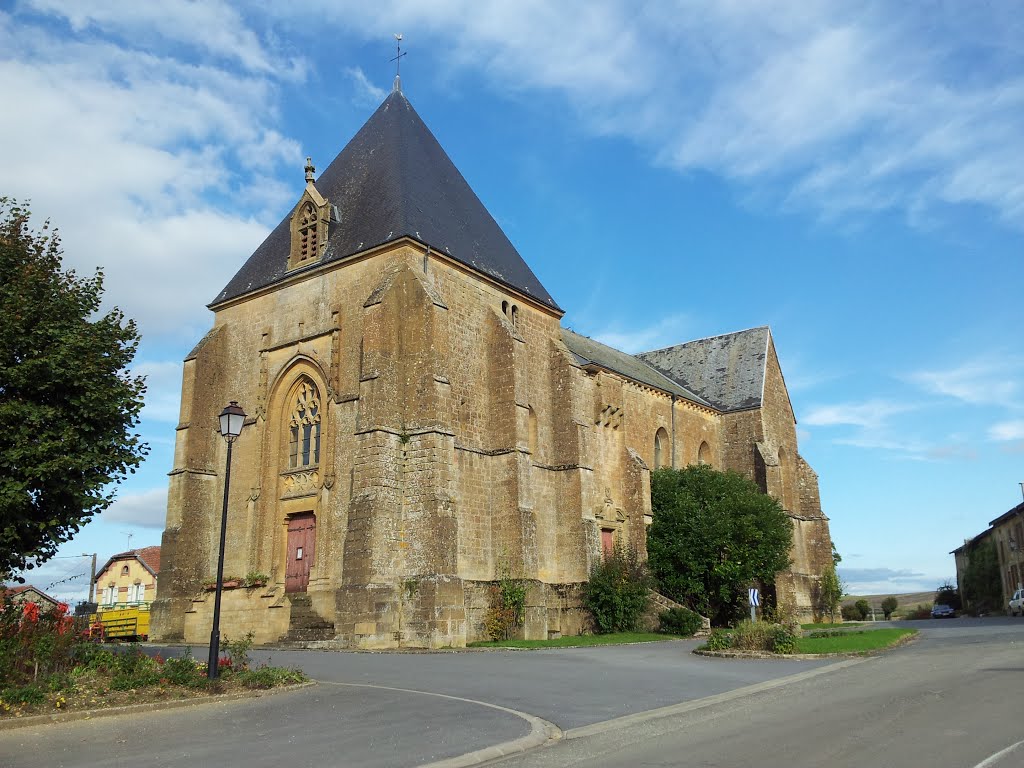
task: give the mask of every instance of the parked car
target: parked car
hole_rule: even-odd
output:
[[[1024,615],[1024,589],[1018,589],[1009,602],[1007,611],[1011,616]]]
[[[931,611],[931,618],[955,618],[955,610],[950,606],[943,604],[935,604]]]

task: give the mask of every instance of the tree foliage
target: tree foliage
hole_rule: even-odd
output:
[[[755,484],[736,472],[719,472],[705,464],[680,470],[664,468],[651,473],[653,522],[648,533],[649,564],[661,591],[673,599],[709,617],[718,625],[730,623],[743,614],[749,586],[773,584],[777,573],[788,567],[793,535],[792,524],[777,500],[760,492]]]
[[[60,239],[47,223],[38,233],[29,228],[29,210],[6,198],[0,198],[0,455],[0,575],[6,576],[48,559],[94,515],[107,507],[113,499],[112,485],[134,470],[148,450],[134,431],[143,402],[144,380],[126,372],[138,345],[137,327],[116,308],[100,314],[103,272],[86,279],[62,269]]]
[[[968,554],[968,560],[963,579],[963,589],[968,608],[974,613],[991,613],[1002,609],[1002,597],[1001,576],[995,545],[989,541],[970,547]]]
[[[584,601],[593,618],[597,633],[628,632],[636,630],[642,616],[649,605],[651,581],[648,568],[635,551],[626,550],[616,547],[614,551],[606,554],[600,562],[596,563],[584,588]]]
[[[898,601],[896,597],[892,596],[889,596],[881,601],[881,608],[886,620],[890,619],[892,614],[898,606]]]
[[[825,569],[818,586],[818,608],[821,616],[828,616],[830,621],[835,622],[837,611],[841,602],[844,591],[844,587],[834,565]]]
[[[960,593],[956,585],[947,580],[947,581],[938,586],[933,603],[947,605],[955,610],[960,610],[962,606]]]

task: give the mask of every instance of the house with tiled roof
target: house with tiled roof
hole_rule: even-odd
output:
[[[213,327],[184,360],[181,410],[162,546],[163,570],[153,614],[154,637],[200,643],[210,634],[214,601],[203,585],[215,581],[226,483],[225,574],[262,576],[224,591],[221,630],[232,636],[252,631],[258,643],[319,633],[319,639],[350,647],[459,646],[481,638],[495,580],[510,576],[529,584],[522,634],[529,638],[579,634],[588,626],[581,595],[593,565],[616,545],[646,553],[647,526],[651,523],[650,474],[654,468],[703,463],[740,472],[781,501],[795,531],[790,567],[775,578],[776,600],[802,617],[813,616],[818,579],[833,564],[828,522],[820,506],[817,476],[798,451],[795,416],[770,329],[764,326],[632,355],[563,328],[564,312],[496,222],[414,109],[396,77],[395,88],[321,175],[307,158],[304,180],[296,173],[296,202],[211,302]],[[218,413],[232,400],[247,412],[245,427],[230,448],[218,432]],[[227,456],[234,460],[227,485]]]
[[[116,554],[110,557],[96,574],[95,589],[96,599],[101,609],[116,606],[132,606],[147,604],[156,599],[158,578],[161,565],[161,546],[150,546]]]
[[[16,604],[21,604],[29,602],[35,603],[42,609],[51,608],[57,606],[59,601],[33,585],[18,585],[5,587],[3,589],[5,596],[12,602]]]

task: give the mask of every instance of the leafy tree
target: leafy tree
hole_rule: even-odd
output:
[[[832,551],[832,555],[833,567],[837,567],[842,560],[842,556],[840,554],[837,549],[834,540],[831,545]]]
[[[866,599],[859,599],[853,604],[860,620],[865,620],[871,613],[871,607],[869,603]]]
[[[960,610],[962,606],[960,594],[957,586],[948,581],[938,587],[935,596],[934,603],[947,605],[955,610]]]
[[[718,625],[727,624],[742,615],[746,605],[747,589],[756,583],[774,585],[775,575],[789,566],[789,554],[793,537],[792,524],[777,500],[760,492],[756,485],[738,473],[717,471],[705,464],[679,470],[668,468],[659,469],[652,473],[652,500],[653,522],[648,534],[649,565],[661,591],[673,599],[709,617]]]
[[[990,542],[985,542],[969,548],[968,555],[968,563],[964,573],[964,597],[971,611],[975,613],[990,613],[1001,608],[1002,598],[1001,575],[995,546]]]
[[[602,560],[594,566],[584,590],[584,602],[593,617],[597,633],[628,632],[636,630],[642,616],[649,604],[651,580],[647,567],[634,550],[624,551],[616,546],[614,551],[606,554]]]
[[[137,327],[116,308],[100,315],[103,273],[85,279],[62,269],[60,238],[46,223],[38,233],[29,228],[29,211],[8,198],[0,198],[0,461],[0,577],[51,558],[59,545],[72,537],[93,515],[105,509],[113,500],[113,485],[135,469],[149,449],[132,430],[137,425],[145,388],[143,379],[126,372],[138,345]]]
[[[889,596],[882,600],[881,607],[886,620],[890,619],[892,614],[898,606],[897,598],[893,596]]]
[[[827,615],[830,621],[835,622],[836,616],[844,591],[844,587],[834,565],[827,568],[822,575],[818,588],[819,600],[819,610],[822,615]]]

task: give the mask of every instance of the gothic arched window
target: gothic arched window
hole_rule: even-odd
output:
[[[308,379],[303,379],[297,389],[289,419],[290,434],[289,447],[289,469],[318,465],[320,452],[321,418],[321,404],[319,391],[314,383]]]
[[[711,449],[707,442],[702,442],[699,448],[698,455],[698,463],[702,465],[710,465],[712,462]]]
[[[669,462],[669,457],[670,449],[668,435],[667,431],[662,427],[657,430],[654,443],[654,468],[659,469],[667,466]]]

